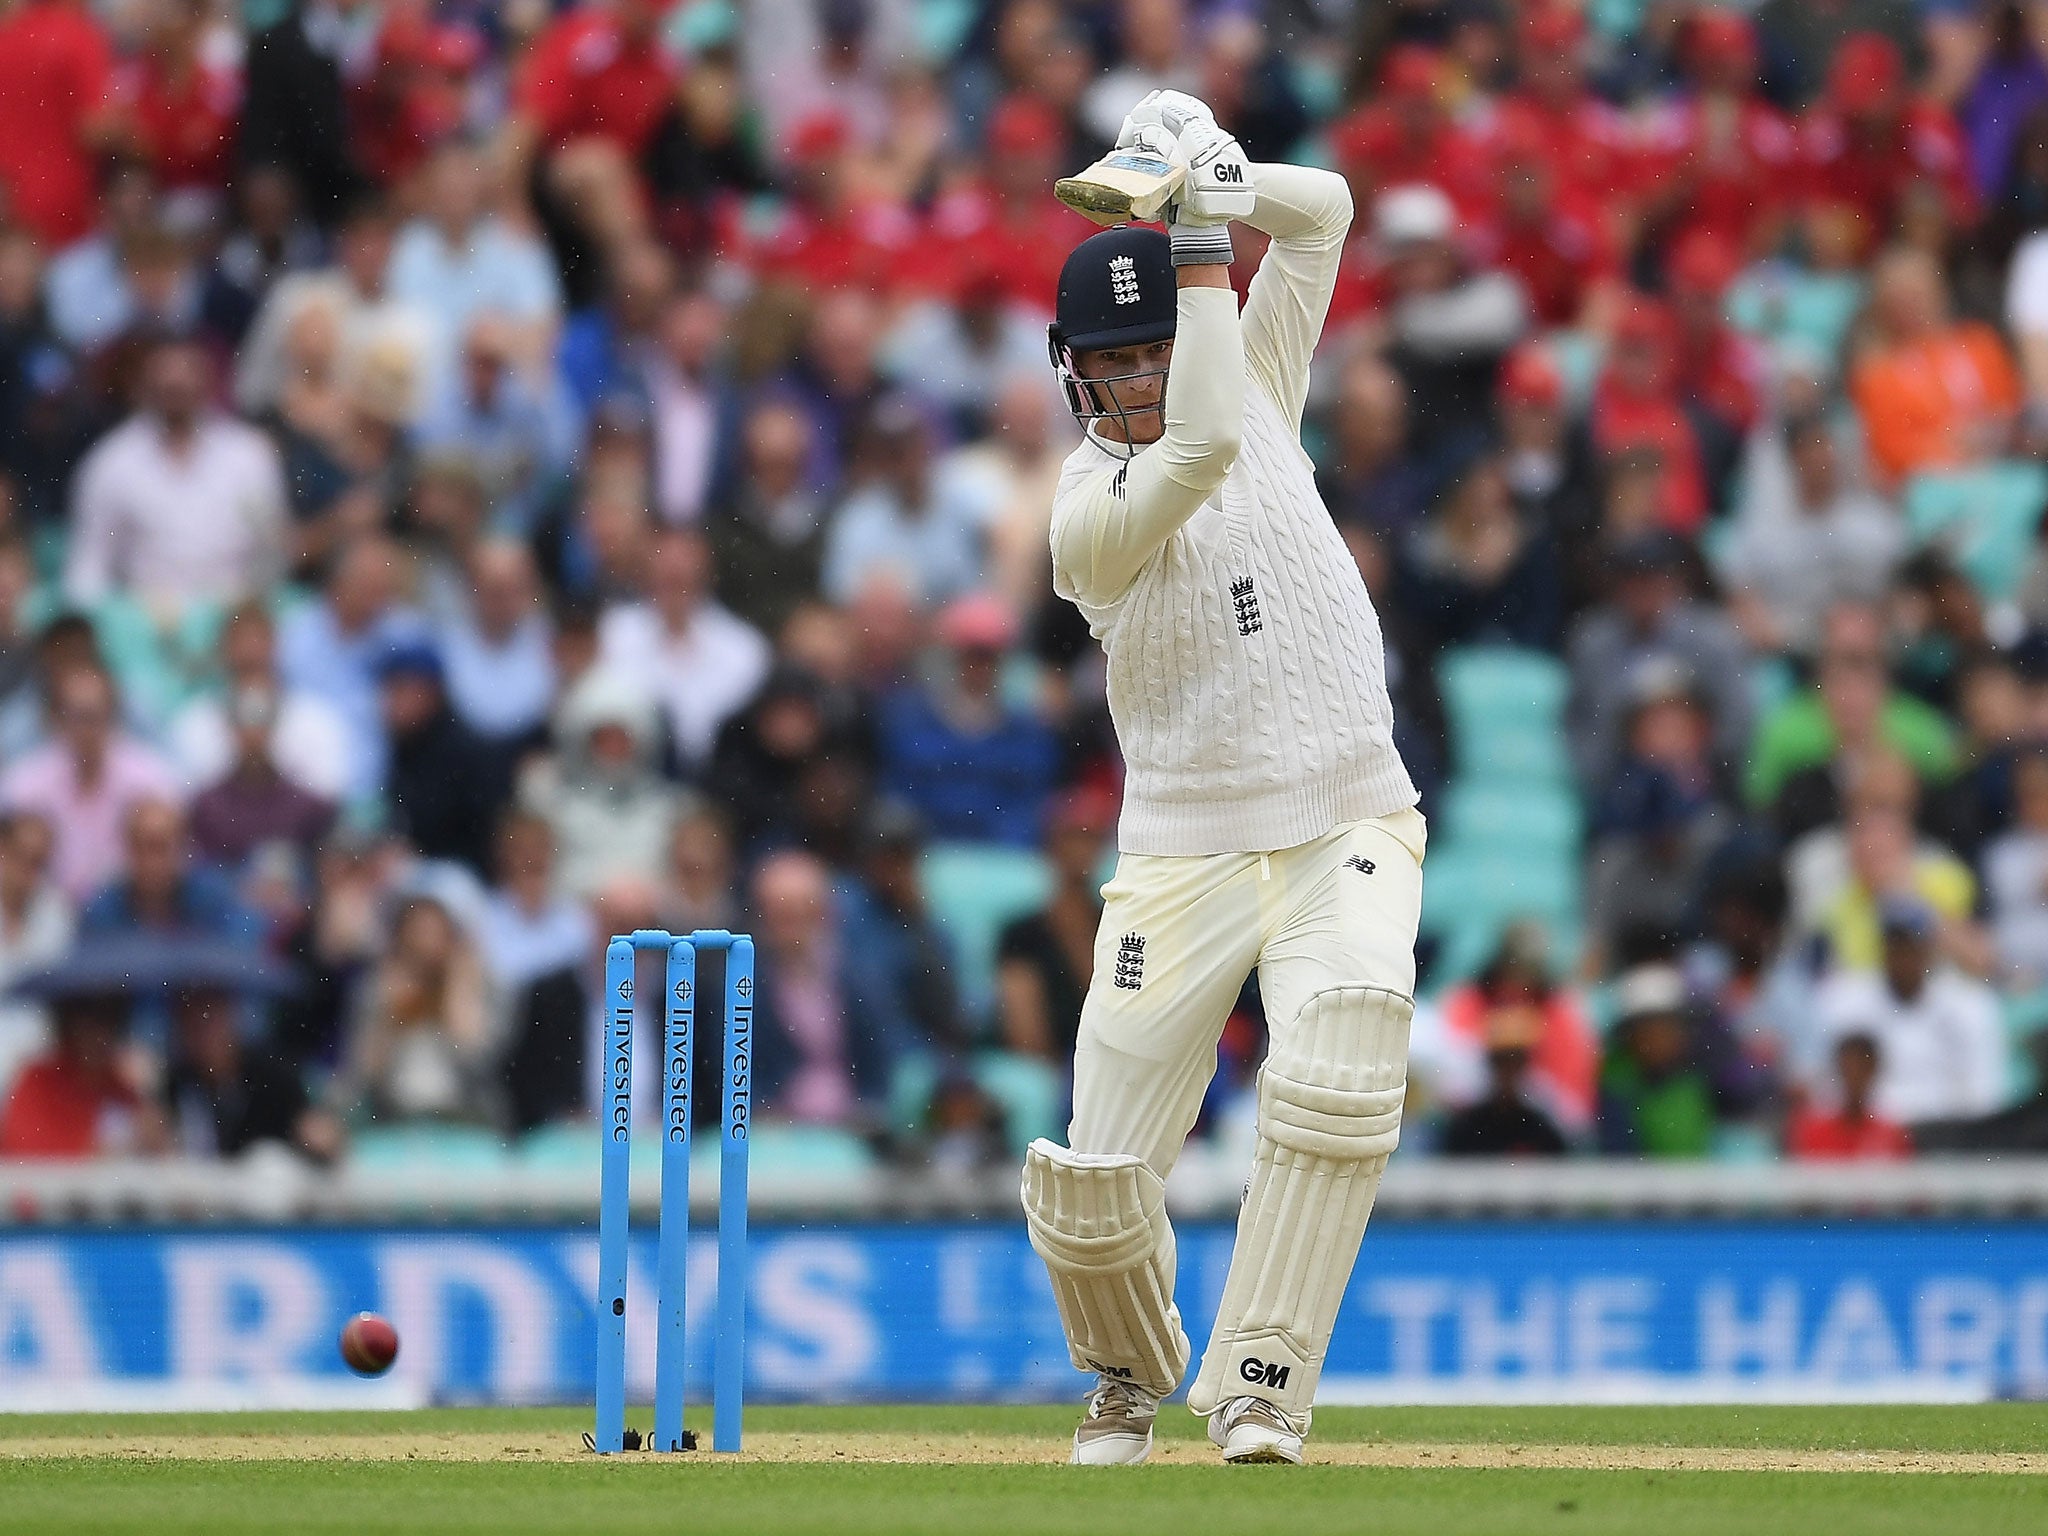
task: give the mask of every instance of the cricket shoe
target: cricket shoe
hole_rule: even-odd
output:
[[[1225,1463],[1233,1464],[1283,1463],[1299,1465],[1303,1460],[1303,1439],[1286,1414],[1275,1405],[1256,1396],[1239,1396],[1226,1400],[1208,1418],[1208,1436],[1222,1450]]]
[[[1136,1465],[1147,1460],[1152,1446],[1153,1425],[1159,1399],[1154,1394],[1128,1381],[1103,1375],[1097,1388],[1087,1397],[1088,1413],[1075,1432],[1071,1465]]]

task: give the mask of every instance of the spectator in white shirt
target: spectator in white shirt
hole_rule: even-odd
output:
[[[1055,408],[1061,404],[1056,383],[1044,365],[1045,316],[1007,297],[1007,274],[990,261],[976,264],[964,275],[957,304],[931,299],[908,307],[883,343],[884,367],[894,381],[952,414],[962,427],[975,434],[987,429],[1003,393],[1015,379],[1028,379],[1042,398]]]
[[[990,484],[982,477],[934,470],[928,428],[913,403],[897,397],[880,404],[870,425],[862,457],[870,478],[837,509],[828,526],[822,578],[825,595],[836,603],[846,604],[878,577],[899,579],[924,606],[941,605],[982,586],[986,524],[992,513]]]
[[[314,308],[330,308],[339,331],[338,350],[351,354],[377,342],[394,340],[416,354],[424,354],[431,329],[427,315],[392,296],[386,280],[396,233],[395,217],[382,199],[366,197],[351,208],[335,237],[335,263],[330,269],[286,275],[272,287],[238,351],[233,388],[237,409],[256,420],[280,410],[290,379],[289,334],[302,315]]]
[[[559,284],[549,252],[541,241],[491,215],[489,177],[480,152],[472,145],[456,141],[438,150],[425,175],[423,211],[400,232],[392,253],[389,281],[392,297],[423,312],[432,330],[428,354],[426,400],[446,399],[457,371],[462,340],[477,315],[495,312],[519,333],[518,355],[529,364],[540,361],[552,341],[561,303]]]
[[[1844,601],[1869,602],[1881,597],[1906,548],[1900,515],[1869,490],[1852,484],[1843,472],[1833,426],[1817,412],[1761,426],[1752,434],[1744,466],[1743,495],[1718,564],[1730,587],[1733,611],[1753,649],[1808,654],[1817,649],[1826,612]]]
[[[1991,842],[1984,854],[1984,885],[1999,964],[2016,985],[2031,990],[2048,983],[2048,755],[2037,750],[2021,753],[2012,769],[2017,826]]]
[[[201,309],[201,286],[187,250],[161,218],[160,189],[147,165],[130,160],[113,170],[101,199],[102,219],[96,231],[54,255],[45,275],[44,284],[49,323],[66,345],[82,354],[98,351],[139,326],[158,324],[182,328],[196,322]]]
[[[2019,241],[2008,273],[2006,296],[2007,319],[2015,341],[2025,390],[2028,416],[2035,423],[2048,418],[2048,230],[2039,230]]]
[[[511,539],[490,539],[479,544],[468,557],[469,599],[460,617],[443,623],[439,639],[450,701],[456,714],[477,734],[495,742],[531,737],[543,730],[554,700],[556,675],[551,624],[542,603],[539,579],[528,547]]]
[[[769,674],[773,650],[763,635],[712,599],[712,563],[708,541],[695,531],[667,530],[654,540],[646,568],[648,601],[616,605],[600,621],[600,653],[605,664],[631,678],[661,702],[673,743],[686,768],[694,769],[707,761],[722,724],[746,707]]]
[[[589,908],[563,894],[555,882],[554,831],[546,819],[530,811],[514,810],[503,819],[497,840],[497,885],[489,894],[482,934],[485,960],[501,993],[518,1000],[538,979],[550,973],[583,965],[597,937]]]
[[[702,518],[715,474],[722,418],[730,414],[730,406],[713,372],[714,355],[725,328],[725,317],[718,303],[705,292],[680,293],[666,304],[657,326],[656,347],[644,370],[654,437],[654,504],[662,522],[673,525],[695,524]]]
[[[193,701],[171,721],[168,745],[193,790],[216,784],[233,766],[235,730],[229,717],[228,699],[251,689],[278,700],[270,744],[271,756],[281,774],[311,794],[332,802],[347,797],[351,741],[343,715],[325,699],[303,687],[285,688],[278,673],[276,624],[267,609],[252,604],[231,616],[221,636],[220,653],[225,685],[221,691]]]
[[[142,409],[98,443],[79,469],[72,510],[72,536],[63,585],[71,601],[87,605],[121,591],[154,608],[178,609],[195,601],[229,601],[261,590],[282,568],[285,533],[285,486],[273,444],[255,428],[209,409],[210,366],[204,351],[191,340],[167,339],[154,346],[143,365]]]
[[[493,314],[481,314],[471,323],[464,340],[461,363],[448,397],[431,403],[420,433],[421,446],[432,454],[459,458],[472,466],[487,492],[494,526],[508,532],[531,533],[551,497],[558,495],[575,461],[580,428],[566,390],[554,370],[519,366],[517,328]]]
[[[1199,35],[1180,0],[1124,0],[1113,9],[1121,57],[1118,66],[1096,77],[1081,100],[1082,125],[1104,144],[1115,141],[1128,105],[1156,89],[1201,90],[1203,85],[1193,45]]]
[[[286,684],[321,698],[341,716],[348,746],[344,754],[345,800],[356,801],[375,795],[382,786],[387,748],[376,670],[390,651],[428,636],[426,621],[400,598],[404,555],[390,539],[371,534],[345,548],[335,562],[321,599],[292,610],[281,623],[278,638],[278,667]]]
[[[1892,898],[1882,904],[1883,961],[1881,973],[1842,972],[1823,985],[1816,1000],[1824,1032],[1830,1041],[1865,1033],[1879,1042],[1882,1064],[1874,1098],[1876,1113],[1899,1124],[1980,1116],[2001,1109],[2008,1095],[2009,1060],[1997,996],[1988,985],[1936,960],[1935,915],[1916,898]]]
[[[49,1045],[45,1010],[35,1002],[6,1000],[6,991],[24,974],[58,959],[71,943],[74,925],[72,910],[47,880],[54,832],[47,822],[29,813],[0,816],[0,1102],[4,1100],[17,1070]]]

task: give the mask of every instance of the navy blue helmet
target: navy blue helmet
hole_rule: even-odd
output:
[[[1054,322],[1048,327],[1048,350],[1072,411],[1083,421],[1124,414],[1112,386],[1125,379],[1152,376],[1143,372],[1111,380],[1083,381],[1074,375],[1073,354],[1106,347],[1136,347],[1173,338],[1176,330],[1178,293],[1168,237],[1156,228],[1132,225],[1109,228],[1083,241],[1068,256],[1059,279]]]

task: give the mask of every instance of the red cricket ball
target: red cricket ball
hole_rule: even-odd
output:
[[[341,1332],[339,1344],[342,1357],[351,1370],[362,1376],[379,1376],[390,1368],[398,1355],[399,1341],[396,1330],[388,1320],[376,1314],[363,1312],[350,1319]]]

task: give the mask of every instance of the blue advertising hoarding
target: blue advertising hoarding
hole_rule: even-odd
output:
[[[2048,1395],[2048,1226],[2027,1222],[1842,1220],[1823,1223],[1567,1221],[1376,1223],[1344,1303],[1325,1378],[1325,1402]],[[333,1342],[345,1318],[363,1309],[390,1315],[405,1341],[397,1374],[422,1400],[523,1402],[588,1399],[593,1370],[596,1239],[587,1228],[233,1228],[0,1230],[0,1408],[95,1384],[339,1383],[345,1376]],[[757,1228],[748,1301],[750,1389],[756,1400],[1044,1400],[1076,1394],[1042,1268],[1014,1226],[826,1226]],[[1181,1302],[1199,1349],[1225,1279],[1231,1229],[1198,1225],[1181,1233]],[[717,1249],[707,1233],[693,1243],[688,1301],[693,1402],[708,1384]],[[654,1242],[636,1232],[628,1323],[635,1400],[651,1395]]]

